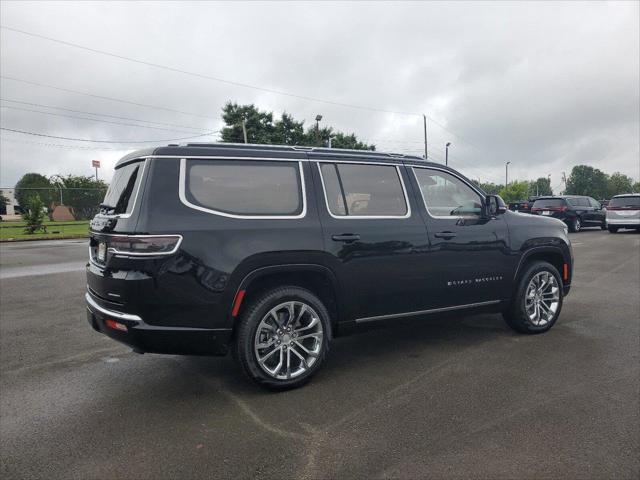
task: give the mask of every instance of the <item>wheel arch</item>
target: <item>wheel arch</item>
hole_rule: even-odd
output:
[[[569,283],[570,278],[565,279],[563,273],[565,263],[568,263],[561,248],[554,246],[542,246],[540,247],[536,247],[526,251],[522,256],[514,275],[513,282],[516,286],[520,275],[527,264],[537,260],[541,261],[545,261],[553,265],[559,271],[563,283]]]
[[[333,329],[335,333],[343,313],[342,302],[340,301],[337,277],[328,267],[317,264],[288,264],[282,265],[267,266],[254,269],[243,278],[236,290],[233,304],[229,312],[235,331],[235,318],[241,315],[251,301],[264,292],[282,285],[295,286],[307,289],[319,297],[329,312]],[[242,298],[237,308],[239,294]]]

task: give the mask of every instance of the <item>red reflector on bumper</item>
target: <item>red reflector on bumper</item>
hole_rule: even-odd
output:
[[[564,263],[563,266],[563,280],[566,281],[568,280],[568,274],[569,276],[568,269],[568,264]]]
[[[123,331],[125,332],[129,330],[128,329],[126,325],[120,323],[115,321],[116,320],[107,319],[105,322],[106,326],[113,329]]]

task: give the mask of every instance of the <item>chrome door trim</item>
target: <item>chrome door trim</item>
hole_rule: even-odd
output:
[[[487,301],[468,304],[424,310],[400,313],[385,315],[359,318],[354,321],[357,323],[363,323],[381,320],[414,316],[451,311],[476,307],[492,305],[500,303],[502,300],[493,300],[491,301]]]

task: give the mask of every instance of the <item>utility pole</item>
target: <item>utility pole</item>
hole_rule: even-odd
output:
[[[424,155],[426,161],[428,158],[427,139],[427,129],[426,116],[427,115],[423,114],[424,138],[424,150],[425,152]]]
[[[512,162],[508,161],[505,165],[505,188],[507,188],[508,184],[508,165]]]
[[[445,148],[446,146],[446,150],[445,163],[447,167],[448,165],[448,153],[449,147],[451,144],[451,142],[447,142]]]
[[[319,127],[319,123],[322,119],[322,115],[318,114],[315,118],[316,122],[316,145],[319,146],[320,146],[320,138]]]
[[[246,125],[246,121],[243,117],[242,122],[242,128],[243,132],[244,142],[246,145],[248,142]]]

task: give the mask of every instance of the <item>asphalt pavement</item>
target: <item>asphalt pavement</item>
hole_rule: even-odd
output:
[[[640,474],[640,235],[632,232],[611,234],[595,229],[571,235],[576,261],[574,281],[559,321],[547,335],[521,336],[508,329],[499,315],[401,320],[394,326],[334,340],[328,362],[306,387],[283,393],[264,392],[247,381],[231,358],[139,355],[93,331],[86,322],[84,300],[87,241],[26,242],[0,245],[0,476],[5,479],[26,478],[66,479],[263,478],[638,478]]]

